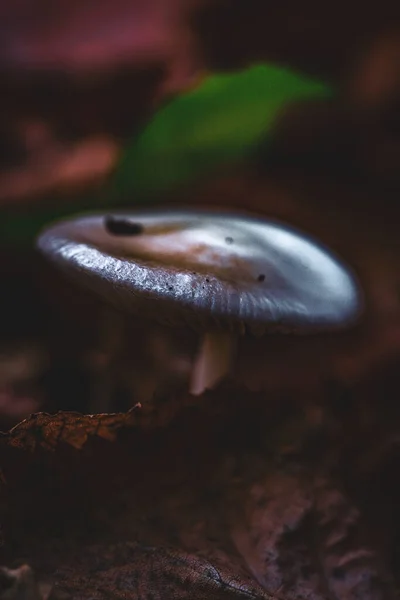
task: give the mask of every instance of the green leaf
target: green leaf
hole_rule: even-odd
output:
[[[113,189],[118,196],[124,198],[133,193],[139,197],[170,190],[181,184],[208,172],[219,165],[230,164],[245,156],[261,138],[265,138],[272,130],[278,113],[286,103],[302,99],[328,96],[331,92],[328,86],[311,80],[282,68],[270,65],[258,65],[235,74],[213,75],[204,80],[200,86],[175,99],[161,109],[137,138],[125,151],[113,182]]]

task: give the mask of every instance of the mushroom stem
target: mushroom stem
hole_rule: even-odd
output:
[[[211,389],[225,376],[229,373],[233,360],[236,349],[236,337],[233,333],[219,332],[207,332],[202,338],[197,356],[195,360],[191,375],[190,392],[193,395],[200,395],[207,389]]]

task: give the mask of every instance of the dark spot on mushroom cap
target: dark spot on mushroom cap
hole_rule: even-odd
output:
[[[234,239],[232,237],[228,236],[225,238],[225,242],[228,244],[232,244],[234,241]]]
[[[118,236],[131,236],[138,235],[143,233],[143,227],[140,223],[134,222],[128,219],[107,215],[104,220],[104,224],[106,229],[110,234]]]
[[[40,236],[38,244],[42,252],[71,276],[123,310],[165,322],[190,325],[202,329],[216,325],[237,331],[250,330],[256,332],[275,330],[303,333],[343,328],[355,321],[361,312],[362,298],[357,282],[349,269],[330,252],[304,234],[271,221],[234,215],[191,211],[173,212],[159,210],[152,212],[129,212],[117,217],[118,221],[131,225],[140,222],[142,235],[110,235],[104,228],[105,215],[77,217],[54,225]],[[234,233],[235,244],[228,246],[224,241]],[[213,286],[205,285],[212,275]],[[258,282],[266,280],[261,287]]]

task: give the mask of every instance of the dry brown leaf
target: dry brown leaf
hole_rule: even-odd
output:
[[[72,412],[60,412],[55,415],[40,413],[33,415],[13,428],[8,434],[4,434],[0,441],[4,445],[28,451],[34,451],[38,446],[50,450],[56,449],[57,445],[64,442],[77,449],[81,449],[87,441],[90,436],[96,436],[111,441],[115,440],[117,431],[124,427],[131,426],[135,421],[136,413],[140,408],[136,406],[126,413],[91,415],[84,415]]]
[[[269,472],[265,481],[253,485],[246,495],[239,495],[231,520],[234,541],[254,576],[269,593],[277,592],[289,600],[313,600],[338,599],[342,600],[395,598],[393,581],[381,561],[379,553],[365,535],[367,530],[360,512],[332,478],[317,476],[300,468],[280,470],[276,468]]]
[[[112,546],[107,548],[95,547],[88,549],[81,560],[74,565],[60,570],[57,574],[56,594],[61,591],[68,598],[101,600],[109,598],[121,599],[126,598],[128,593],[132,598],[151,598],[155,600],[169,599],[180,600],[193,598],[195,593],[196,600],[235,600],[273,600],[272,596],[264,591],[252,578],[227,572],[225,568],[209,562],[204,559],[179,551],[153,547],[131,543]]]

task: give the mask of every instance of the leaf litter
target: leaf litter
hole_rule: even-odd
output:
[[[35,415],[1,437],[3,478],[1,511],[3,540],[0,561],[9,566],[26,563],[36,571],[39,582],[52,580],[54,584],[49,599],[157,598],[209,600],[231,598],[323,600],[395,599],[396,592],[386,547],[377,543],[365,514],[347,484],[350,466],[343,470],[343,429],[337,427],[315,433],[315,423],[309,423],[309,413],[288,403],[284,410],[273,398],[268,402],[263,394],[227,386],[198,398],[181,398],[165,403],[168,408],[145,410],[138,405],[125,414],[87,416],[75,414]]]

